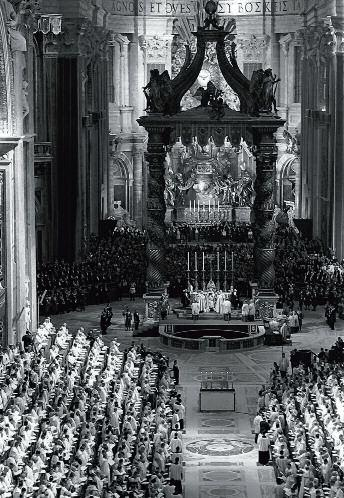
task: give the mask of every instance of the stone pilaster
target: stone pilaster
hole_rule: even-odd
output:
[[[148,260],[147,279],[149,292],[156,291],[162,292],[164,288],[165,278],[165,249],[166,245],[165,218],[166,207],[164,197],[165,184],[164,173],[164,164],[166,153],[163,135],[163,128],[149,128],[149,134],[147,151],[145,155],[149,170],[148,177],[147,208],[147,218],[146,227],[148,238]]]
[[[343,144],[344,126],[344,69],[343,65],[344,51],[344,19],[327,17],[326,19],[311,26],[306,26],[298,34],[303,46],[302,114],[301,170],[302,184],[302,217],[312,218],[314,235],[322,238],[325,245],[331,245],[339,260],[344,257],[344,238],[342,229],[344,221],[344,196],[342,187],[344,179],[342,164],[344,160],[344,148]]]
[[[290,74],[291,69],[290,58],[289,56],[291,51],[292,46],[291,43],[293,39],[293,34],[287,34],[279,39],[281,50],[283,57],[283,63],[281,60],[281,71],[280,76],[283,83],[282,88],[280,92],[280,105],[288,107],[292,100],[290,93],[290,87],[293,83],[292,74]]]
[[[132,153],[133,167],[133,216],[136,222],[138,228],[142,229],[143,221],[143,204],[142,200],[143,188],[143,144],[139,144],[135,143],[133,149]]]
[[[119,34],[115,35],[115,40],[119,42],[120,48],[120,83],[119,90],[120,108],[119,106],[120,114],[120,128],[123,133],[130,133],[132,130],[132,117],[133,109],[130,104],[130,99],[129,54],[129,46],[130,42],[127,37]]]
[[[275,167],[277,156],[277,149],[273,135],[273,130],[261,134],[258,132],[254,140],[255,145],[254,150],[254,155],[256,159],[256,178],[254,186],[256,195],[253,207],[254,260],[256,276],[258,285],[257,302],[261,317],[272,317],[273,315],[276,298],[274,291],[275,275],[274,265],[275,253],[274,239],[275,231],[275,225],[272,220],[274,208],[274,199]]]
[[[109,76],[112,80],[113,94],[113,102],[109,104],[109,126],[111,133],[115,134],[120,133],[121,129],[120,116],[120,74],[120,43],[114,36],[110,42],[109,41],[110,54],[112,58],[112,72]]]
[[[334,168],[333,180],[334,186],[333,191],[334,195],[332,236],[333,242],[333,247],[339,260],[344,259],[344,233],[343,229],[344,223],[344,194],[343,190],[344,178],[343,168],[344,160],[344,61],[344,20],[340,23],[334,21],[331,27],[333,53],[332,80],[332,84],[330,88],[330,105],[334,120],[333,164]]]
[[[129,68],[130,76],[129,81],[130,101],[130,105],[133,109],[132,116],[132,132],[138,132],[139,128],[136,118],[144,113],[144,94],[142,90],[146,83],[145,79],[143,59],[143,55],[137,35],[135,34],[132,41],[129,46]]]

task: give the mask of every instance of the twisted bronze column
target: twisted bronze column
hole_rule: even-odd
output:
[[[252,220],[252,227],[254,238],[254,255],[255,271],[258,285],[257,304],[262,318],[272,318],[276,300],[276,296],[274,292],[275,276],[274,264],[275,254],[275,247],[274,243],[275,231],[275,223],[273,222],[274,202],[275,180],[275,165],[277,157],[277,148],[275,144],[275,140],[272,132],[266,135],[260,135],[256,138],[253,152],[256,159],[256,178],[254,186],[256,195],[253,207]]]
[[[164,173],[164,164],[166,153],[164,138],[165,129],[157,127],[148,129],[149,133],[147,151],[145,154],[145,158],[148,164],[147,215],[146,229],[148,238],[147,249],[147,254],[148,264],[147,273],[148,291],[163,291],[166,280],[165,263],[166,238],[165,223],[165,218],[166,208],[164,196],[165,184]]]

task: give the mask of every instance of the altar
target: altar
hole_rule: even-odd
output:
[[[218,314],[223,315],[231,313],[231,308],[236,305],[238,300],[237,295],[235,290],[228,292],[224,292],[211,289],[210,290],[200,291],[190,293],[190,303],[199,303],[199,312],[202,313],[216,312]]]

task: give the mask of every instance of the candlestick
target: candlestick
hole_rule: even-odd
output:
[[[188,251],[187,256],[187,271],[190,271],[190,255]]]
[[[234,289],[234,254],[232,250],[232,263],[231,267],[232,266],[231,270],[232,278],[231,277],[233,289]]]
[[[224,258],[224,271],[228,270],[227,269],[227,260],[226,255],[226,251],[225,249]]]
[[[197,271],[197,252],[195,252],[195,271]]]
[[[202,271],[206,270],[205,269],[205,259],[204,250],[202,253]]]

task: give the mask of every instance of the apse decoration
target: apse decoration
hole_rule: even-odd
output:
[[[242,202],[249,208],[253,201],[251,216],[253,224],[255,268],[258,287],[259,304],[263,316],[269,316],[276,300],[274,292],[274,234],[275,226],[273,221],[275,169],[277,154],[274,134],[285,122],[277,115],[275,92],[279,79],[270,69],[254,71],[250,81],[242,72],[237,63],[233,30],[235,25],[234,19],[221,24],[216,14],[217,2],[209,0],[199,16],[200,21],[197,31],[191,35],[196,39],[196,52],[192,53],[190,39],[185,47],[185,59],[178,73],[171,78],[166,70],[161,75],[157,69],[152,69],[150,80],[144,89],[147,101],[146,115],[139,118],[137,122],[148,131],[148,140],[146,158],[149,168],[147,202],[148,267],[147,274],[148,289],[153,294],[162,294],[165,288],[166,206],[174,207],[177,199],[185,207],[199,211],[198,202],[206,212],[207,197],[216,193],[221,202],[218,210]],[[243,140],[249,145],[256,160],[256,180],[245,169],[244,164],[236,178],[220,165],[225,143],[238,150]],[[185,151],[182,168],[165,168],[166,153],[176,143]],[[178,29],[187,36],[191,36],[181,22]],[[180,56],[177,49],[174,53],[174,61],[180,65]],[[188,94],[187,105],[184,111],[183,97]],[[225,83],[220,83],[220,73]],[[187,196],[193,193],[193,198]]]
[[[209,139],[207,144],[202,147],[195,138],[191,146],[179,148],[179,154],[169,152],[166,157],[165,180],[165,201],[167,210],[173,209],[174,217],[168,215],[166,221],[176,222],[207,223],[217,221],[232,221],[232,209],[245,207],[251,209],[253,201],[253,174],[246,169],[245,163],[239,164],[237,151],[228,141],[221,147],[216,146],[213,139]]]

